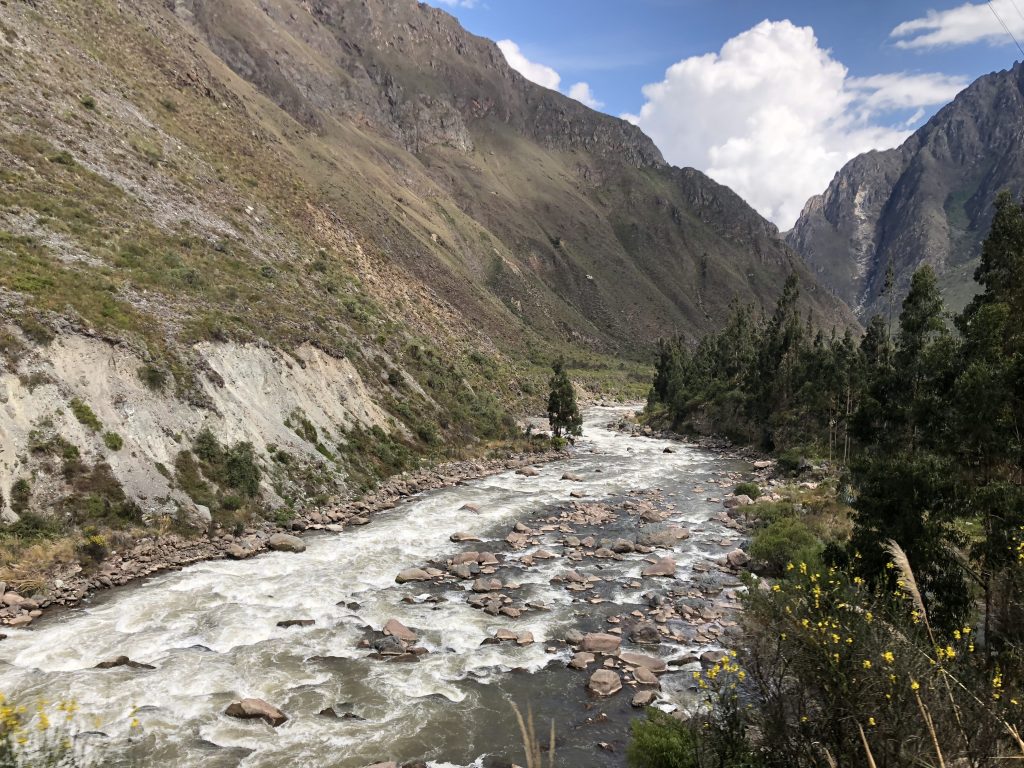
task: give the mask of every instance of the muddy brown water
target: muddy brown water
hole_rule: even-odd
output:
[[[210,561],[99,595],[85,606],[50,617],[35,629],[11,631],[0,645],[0,691],[20,701],[73,699],[87,716],[94,743],[108,743],[105,765],[234,767],[321,766],[357,768],[383,760],[426,760],[433,768],[501,766],[524,761],[510,702],[532,707],[542,731],[555,719],[559,767],[624,766],[630,720],[640,714],[630,706],[630,689],[602,701],[587,695],[585,674],[565,667],[573,651],[560,641],[569,629],[606,630],[605,617],[640,607],[645,590],[670,586],[665,580],[639,579],[644,557],[574,563],[560,557],[514,573],[522,588],[515,602],[536,601],[549,607],[511,620],[469,607],[469,582],[440,586],[394,583],[398,570],[440,560],[470,548],[504,552],[513,560],[537,548],[511,553],[502,541],[515,521],[546,516],[569,504],[571,491],[583,492],[587,500],[620,502],[637,489],[660,488],[673,509],[671,520],[693,528],[694,535],[676,546],[677,588],[703,577],[692,565],[725,554],[719,542],[728,532],[711,520],[722,508],[706,501],[724,472],[749,470],[748,464],[675,443],[629,436],[604,428],[625,410],[599,407],[586,412],[585,433],[571,458],[539,467],[540,477],[528,478],[506,473],[418,496],[344,534],[310,534],[303,554],[272,553],[247,561]],[[369,659],[357,643],[392,617],[415,629],[429,653],[417,663],[386,663]],[[281,708],[291,719],[279,728],[222,715],[229,702],[240,697],[260,697]],[[601,574],[600,603],[581,602],[549,579],[568,568]],[[680,668],[662,676],[661,707],[686,704],[692,671]],[[537,642],[528,646],[480,644],[500,628],[532,632]],[[638,649],[674,660],[715,647],[696,643]],[[93,669],[98,662],[123,654],[156,669]],[[598,532],[611,537],[636,535],[636,520],[625,518]],[[485,544],[454,544],[448,539],[455,531],[470,531],[485,539]],[[561,554],[561,534],[551,533],[543,538],[543,547]],[[277,621],[314,618],[313,626],[280,628]],[[318,714],[328,706],[347,717],[334,719]],[[582,482],[561,481],[564,472],[580,474]],[[430,594],[444,598],[438,604],[422,600]]]

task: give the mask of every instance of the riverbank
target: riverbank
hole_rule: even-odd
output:
[[[374,513],[393,508],[404,499],[533,464],[541,464],[567,457],[567,451],[548,450],[540,452],[519,452],[500,458],[455,461],[394,476],[386,480],[376,489],[357,499],[330,510],[306,512],[284,525],[265,520],[247,527],[238,534],[224,529],[215,530],[200,537],[189,537],[174,533],[141,537],[122,552],[113,551],[100,564],[86,572],[78,562],[65,564],[54,571],[46,583],[32,585],[31,593],[22,594],[12,585],[0,581],[0,624],[11,627],[26,627],[52,609],[76,606],[97,591],[126,585],[137,580],[204,561],[224,558],[245,559],[267,551],[271,537],[275,534],[325,530],[341,534],[347,527],[366,525]]]

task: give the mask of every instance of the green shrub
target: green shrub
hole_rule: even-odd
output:
[[[103,441],[107,448],[113,451],[119,451],[124,447],[124,442],[121,436],[117,433],[107,431],[103,436]]]
[[[777,464],[778,468],[782,473],[792,475],[798,473],[804,465],[806,461],[804,452],[800,449],[790,449],[778,455]]]
[[[648,708],[646,719],[635,719],[632,724],[632,737],[627,749],[627,757],[629,768],[700,768],[697,740],[693,730],[689,723],[684,722],[656,709]]]
[[[96,109],[96,102],[94,98],[90,95],[83,95],[79,100],[81,106],[88,110],[92,111]]]
[[[754,500],[755,500],[761,495],[761,491],[758,485],[752,482],[745,482],[737,485],[734,492],[736,496],[745,495]]]
[[[231,447],[226,455],[223,470],[223,476],[224,484],[251,498],[259,496],[259,488],[261,473],[252,444],[247,442],[242,442]]]
[[[31,489],[29,481],[24,478],[20,478],[12,484],[10,493],[11,497],[11,509],[20,515],[24,513],[28,508],[31,500]]]
[[[157,392],[161,391],[165,388],[167,381],[167,373],[155,365],[147,364],[140,367],[137,372],[140,379],[149,389]]]
[[[70,401],[69,405],[72,412],[78,421],[90,430],[94,432],[100,432],[102,429],[102,424],[89,405],[77,398],[75,398]]]
[[[202,461],[211,464],[219,464],[223,459],[223,449],[216,437],[209,428],[204,428],[196,437],[193,444],[193,449],[196,456]]]
[[[816,562],[823,548],[820,541],[805,523],[795,517],[784,517],[759,530],[755,533],[749,548],[749,554],[755,560],[766,563],[770,572],[781,575],[788,563],[801,562]]]

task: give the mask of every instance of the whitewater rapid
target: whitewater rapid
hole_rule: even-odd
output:
[[[722,474],[726,461],[696,448],[614,432],[603,426],[622,415],[624,409],[594,408],[586,413],[585,434],[571,458],[539,467],[540,477],[526,478],[510,472],[412,498],[355,529],[307,536],[304,554],[270,553],[251,560],[206,562],[102,594],[83,607],[45,618],[31,629],[11,631],[0,645],[0,691],[19,700],[74,700],[90,720],[90,728],[108,735],[114,748],[105,763],[117,766],[122,758],[143,766],[331,766],[357,768],[385,759],[428,759],[431,765],[484,765],[493,754],[512,758],[517,738],[508,702],[532,703],[540,714],[565,722],[567,733],[585,720],[583,677],[564,668],[569,651],[548,646],[571,629],[599,623],[611,606],[583,606],[549,578],[575,564],[553,559],[522,573],[523,595],[550,608],[526,613],[520,618],[494,617],[467,605],[468,587],[439,603],[417,602],[429,590],[418,584],[396,585],[394,576],[404,568],[442,559],[469,548],[448,540],[455,531],[470,531],[494,542],[471,546],[504,553],[502,539],[512,523],[566,504],[574,490],[593,500],[620,498],[635,489],[662,488],[675,502],[672,520],[695,529],[692,537],[677,546],[680,579],[698,559],[722,554],[714,542],[721,534],[705,524],[721,510],[693,488]],[[370,660],[357,645],[368,627],[377,631],[392,617],[415,629],[428,652],[419,663],[396,664]],[[287,713],[290,720],[279,728],[223,716],[224,707],[239,697],[262,697]],[[587,754],[603,732],[599,723],[592,736],[569,737],[561,766],[621,765],[622,755]],[[480,644],[500,627],[532,632],[537,642],[528,646]],[[601,566],[621,580],[638,576],[643,558],[638,556]],[[156,669],[93,669],[97,663],[123,654]],[[277,621],[313,618],[314,626],[279,628]],[[359,717],[332,720],[318,713],[328,707]],[[618,728],[629,715],[628,701],[615,704]],[[611,596],[629,604],[637,596],[615,591]],[[565,471],[580,474],[582,483],[561,480]],[[670,654],[695,649],[664,649]]]

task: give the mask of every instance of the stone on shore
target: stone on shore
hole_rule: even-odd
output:
[[[297,553],[305,552],[306,546],[304,542],[298,537],[282,533],[275,533],[269,539],[267,543],[268,548],[274,551]]]
[[[262,699],[254,698],[247,698],[239,701],[232,702],[225,711],[225,715],[241,719],[262,719],[275,728],[288,720],[287,716],[277,708]]]
[[[427,572],[419,568],[408,568],[401,571],[396,577],[395,581],[400,584],[410,582],[428,581],[432,578]]]
[[[650,689],[646,689],[637,692],[633,697],[631,703],[632,707],[641,708],[650,705],[654,700],[656,696],[656,692]]]

